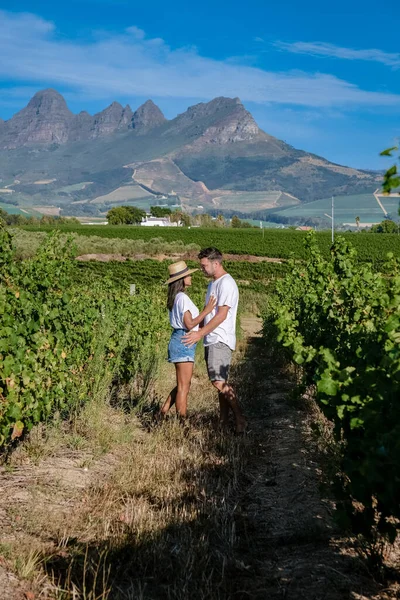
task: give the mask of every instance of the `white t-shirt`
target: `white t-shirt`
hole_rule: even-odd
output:
[[[170,325],[175,329],[186,329],[183,319],[184,315],[186,311],[190,311],[192,318],[196,318],[199,314],[199,310],[190,298],[183,292],[178,292],[178,294],[176,295],[172,311],[169,311],[169,317]],[[192,329],[194,330],[198,330],[198,325]]]
[[[206,305],[211,295],[215,296],[217,300],[217,304],[213,311],[206,316],[204,320],[205,325],[214,317],[217,311],[217,307],[228,306],[229,308],[226,319],[210,333],[204,337],[204,345],[208,346],[216,343],[221,342],[227,345],[233,350],[235,350],[236,344],[236,323],[239,295],[237,284],[231,275],[226,274],[216,280],[211,282],[208,286],[206,298]]]

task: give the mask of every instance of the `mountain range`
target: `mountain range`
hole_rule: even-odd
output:
[[[189,210],[210,208],[246,212],[269,210],[339,194],[352,194],[372,191],[378,186],[380,177],[375,173],[337,165],[313,154],[298,150],[261,130],[238,98],[216,98],[210,102],[197,104],[171,120],[167,120],[159,108],[149,99],[135,111],[116,102],[93,116],[84,111],[76,115],[70,111],[63,96],[55,90],[47,89],[36,93],[25,108],[6,121],[0,121],[0,201],[27,207],[44,207],[52,205],[62,208],[65,214],[100,214],[115,204],[134,204],[144,207],[157,203],[179,203]]]

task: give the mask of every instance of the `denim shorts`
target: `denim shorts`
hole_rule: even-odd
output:
[[[190,347],[186,347],[182,341],[182,337],[188,332],[184,329],[174,329],[171,335],[168,347],[168,362],[172,363],[187,362],[195,362],[195,354],[196,344]]]

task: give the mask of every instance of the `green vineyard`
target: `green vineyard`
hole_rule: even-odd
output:
[[[251,302],[257,297],[259,306],[268,306],[264,318],[264,333],[268,343],[283,348],[288,360],[300,365],[304,386],[315,391],[315,397],[326,417],[332,422],[340,457],[334,489],[337,495],[338,511],[347,527],[371,539],[377,533],[393,542],[400,517],[400,417],[398,401],[400,394],[400,238],[395,235],[340,235],[331,249],[329,235],[279,232],[239,231],[171,229],[162,232],[167,242],[177,241],[204,246],[215,244],[227,253],[277,256],[286,258],[282,262],[226,260],[225,267],[237,281],[242,294],[249,289]],[[148,372],[153,368],[161,347],[165,350],[169,329],[165,304],[168,262],[149,259],[102,262],[74,260],[73,242],[57,231],[49,232],[32,258],[16,261],[10,233],[3,227],[0,231],[0,395],[0,445],[5,447],[31,430],[34,425],[57,414],[62,418],[85,403],[92,396],[99,381],[106,381],[109,388],[135,382],[140,396]],[[82,228],[73,230],[78,233],[151,240],[153,231],[129,227]],[[197,305],[202,306],[207,281],[200,271],[194,274],[192,296]],[[199,266],[192,259],[188,266]]]
[[[129,291],[110,285],[108,278],[86,281],[76,275],[78,266],[72,257],[70,246],[60,244],[57,235],[50,235],[33,259],[21,262],[15,261],[9,232],[0,228],[0,312],[1,316],[0,337],[0,446],[18,438],[35,424],[58,412],[62,416],[77,408],[90,397],[99,378],[116,377],[121,382],[142,377],[154,357],[154,349],[167,330],[165,308],[158,295],[144,289],[140,295],[130,296]]]
[[[62,226],[58,228],[64,232],[73,232],[83,236],[96,236],[108,238],[122,238],[149,241],[157,236],[168,242],[180,240],[185,244],[195,244],[201,247],[214,246],[218,247],[223,253],[288,258],[293,254],[298,258],[305,258],[304,241],[306,233],[299,231],[293,231],[249,229],[242,230],[238,229],[166,228],[152,228],[128,226]],[[400,235],[386,234],[364,234],[350,233],[343,236],[356,248],[360,261],[384,262],[387,253],[392,252],[400,258]],[[325,257],[329,256],[329,251],[331,243],[331,234],[327,232],[321,232],[316,235],[318,246]],[[54,227],[40,226],[42,227],[24,227],[29,231],[51,231]]]
[[[323,412],[334,425],[333,432],[340,450],[340,458],[334,487],[338,502],[338,510],[344,524],[354,532],[374,541],[378,533],[393,542],[396,536],[400,515],[400,344],[400,261],[390,257],[386,271],[391,273],[390,278],[374,273],[369,265],[358,265],[355,249],[343,238],[338,238],[328,259],[323,258],[316,243],[315,234],[307,237],[305,248],[308,260],[306,266],[292,263],[290,273],[276,285],[276,295],[264,320],[264,331],[269,340],[273,334],[292,361],[301,366],[304,386],[315,386],[317,400]]]
[[[77,282],[82,283],[91,279],[98,280],[106,277],[117,287],[126,289],[133,283],[136,287],[136,291],[146,290],[150,287],[154,287],[160,290],[165,279],[167,270],[165,261],[161,262],[156,260],[146,259],[144,260],[129,260],[122,262],[111,261],[107,263],[92,261],[79,262],[74,275]],[[287,272],[287,263],[264,262],[252,263],[241,261],[225,261],[224,264],[228,272],[238,281],[239,287],[252,288],[257,287],[257,284],[265,284],[274,279],[281,276]],[[193,284],[196,289],[199,287],[204,290],[207,284],[203,275],[199,273],[193,276]],[[192,268],[198,267],[198,262],[190,260],[186,263]]]

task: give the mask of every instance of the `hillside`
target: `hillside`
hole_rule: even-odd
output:
[[[171,120],[167,120],[157,106],[150,100],[133,112],[129,105],[123,107],[115,101],[103,111],[92,116],[85,112],[75,115],[69,110],[63,97],[53,89],[36,93],[26,107],[7,121],[0,121],[0,202],[12,198],[20,206],[57,205],[72,214],[73,202],[79,202],[80,211],[91,213],[108,209],[108,204],[93,201],[111,194],[122,186],[143,185],[148,189],[140,199],[150,203],[161,200],[157,196],[168,195],[173,191],[187,208],[219,206],[221,210],[230,209],[230,192],[246,192],[253,211],[268,207],[268,193],[264,199],[260,192],[283,192],[294,196],[294,203],[307,202],[334,194],[346,195],[371,191],[377,187],[378,178],[375,174],[333,164],[322,158],[294,148],[262,131],[238,98],[217,98],[207,103],[197,104]],[[125,202],[134,203],[138,196],[124,193]]]

